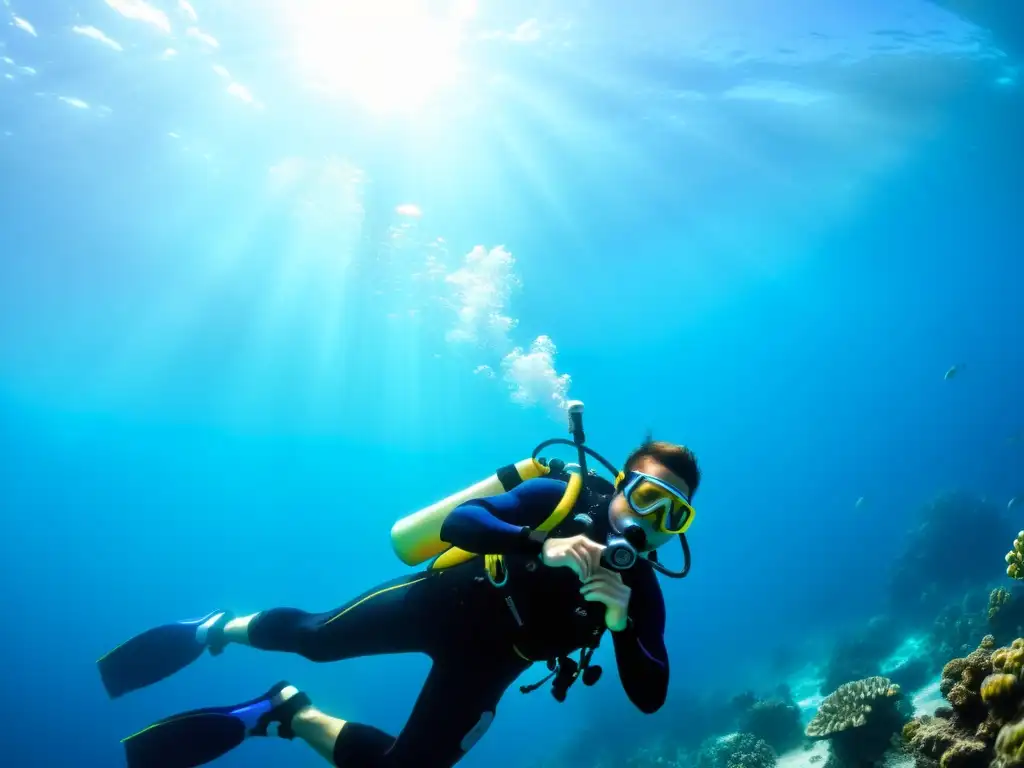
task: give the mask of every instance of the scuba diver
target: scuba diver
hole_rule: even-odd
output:
[[[208,652],[216,657],[231,645],[295,654],[320,663],[365,656],[414,652],[426,653],[434,662],[407,722],[397,738],[367,724],[338,719],[317,709],[308,695],[284,681],[249,702],[187,711],[159,721],[123,741],[129,768],[190,768],[210,762],[254,736],[298,737],[339,768],[444,768],[456,764],[486,731],[506,690],[533,662],[545,662],[550,673],[540,682],[519,688],[525,694],[552,680],[551,693],[561,702],[576,679],[593,686],[602,670],[590,660],[604,632],[610,632],[621,685],[631,702],[643,713],[657,712],[666,699],[670,665],[664,643],[665,607],[656,572],[680,579],[689,571],[689,548],[684,535],[694,517],[691,501],[701,479],[695,455],[685,447],[649,438],[626,459],[622,473],[584,444],[581,402],[569,407],[571,440],[553,439],[539,445],[531,458],[501,469],[490,478],[395,523],[391,538],[398,557],[411,566],[432,560],[426,569],[375,587],[337,609],[320,614],[283,606],[244,616],[221,609],[199,619],[175,622],[143,632],[98,660],[102,681],[111,699],[162,680]],[[658,561],[657,549],[674,538],[681,541],[685,566],[674,572]],[[540,451],[556,442],[577,447],[579,465],[537,458]],[[586,468],[588,454],[613,471],[614,484]]]

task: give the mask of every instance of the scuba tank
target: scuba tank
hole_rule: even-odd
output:
[[[512,489],[524,481],[548,474],[549,469],[534,458],[528,458],[502,468],[491,475],[468,487],[397,521],[391,529],[392,546],[399,559],[407,565],[416,566],[449,550],[451,546],[440,539],[441,526],[453,509],[465,502],[499,494]]]

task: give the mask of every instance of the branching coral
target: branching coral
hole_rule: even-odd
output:
[[[856,766],[872,763],[881,758],[888,747],[894,734],[898,733],[905,719],[899,707],[900,689],[887,678],[877,676],[844,684],[826,698],[806,729],[806,734],[813,738],[828,738],[831,742],[833,762],[843,766]]]

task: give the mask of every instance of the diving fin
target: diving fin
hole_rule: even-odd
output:
[[[177,672],[198,659],[206,648],[216,656],[224,647],[223,628],[234,617],[228,612],[218,611],[198,619],[176,622],[148,630],[120,645],[99,659],[97,663],[102,682],[110,698],[117,698],[127,693],[153,684]]]
[[[290,685],[286,682],[280,682],[259,698],[233,707],[213,707],[194,710],[166,718],[123,740],[128,768],[194,768],[212,761],[237,747],[249,736],[267,736],[270,723],[278,723],[278,736],[292,739],[291,721],[298,712],[312,705],[309,697],[300,691],[282,700],[281,692]]]

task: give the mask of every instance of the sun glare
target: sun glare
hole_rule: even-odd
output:
[[[462,30],[472,14],[473,4],[462,1],[453,6],[448,14],[442,16],[427,9],[423,0],[309,0],[295,3],[289,10],[296,56],[303,78],[319,89],[349,95],[370,110],[381,112],[416,110],[440,90],[455,83],[459,71],[458,53]]]

